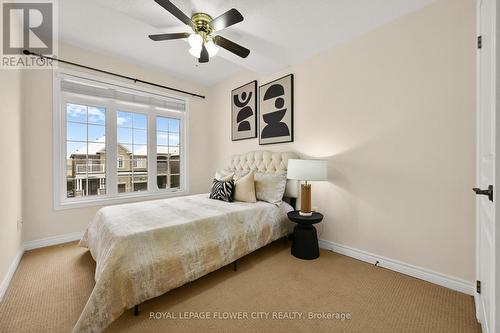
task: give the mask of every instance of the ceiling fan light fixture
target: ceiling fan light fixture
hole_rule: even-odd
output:
[[[210,57],[214,57],[218,52],[219,51],[219,47],[214,44],[212,40],[211,40],[205,44],[205,46],[208,52]]]
[[[187,40],[190,46],[189,53],[194,57],[198,58],[198,63],[208,63],[210,57],[214,57],[218,52],[220,47],[242,58],[246,58],[250,54],[249,50],[238,44],[219,35],[211,35],[213,33],[234,25],[244,20],[243,16],[237,9],[233,8],[215,18],[203,12],[198,12],[189,17],[178,8],[169,0],[153,0],[158,4],[190,28],[195,33],[184,32],[149,35],[149,38],[154,41],[158,41],[182,39]]]
[[[188,38],[188,42],[191,47],[191,48],[200,49],[200,52],[202,46],[203,40],[202,36],[198,35],[200,34],[192,33]]]
[[[201,46],[199,47],[191,47],[189,50],[189,52],[193,57],[198,58],[200,57],[201,51],[202,50]]]

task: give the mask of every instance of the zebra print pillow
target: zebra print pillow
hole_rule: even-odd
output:
[[[234,193],[235,185],[234,180],[226,181],[220,181],[214,178],[210,195],[210,199],[221,200],[221,201],[232,202],[234,197]]]

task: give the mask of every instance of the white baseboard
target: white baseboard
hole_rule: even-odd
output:
[[[10,266],[3,280],[1,281],[0,286],[0,302],[2,302],[4,296],[8,288],[16,270],[21,260],[22,256],[24,252],[22,248],[21,248],[16,255],[16,256]]]
[[[378,261],[378,266],[420,279],[454,290],[470,295],[474,296],[475,290],[475,286],[473,282],[450,276],[427,269],[402,262],[374,254],[347,246],[324,240],[320,240],[319,244],[321,248],[325,249],[363,261],[374,264]]]
[[[57,236],[50,237],[38,240],[30,241],[24,243],[23,246],[25,251],[56,245],[75,241],[80,240],[83,235],[83,232],[76,232],[74,233]]]

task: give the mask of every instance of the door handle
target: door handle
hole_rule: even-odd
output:
[[[473,188],[473,190],[476,194],[477,195],[487,195],[490,201],[493,201],[493,185],[489,185],[487,190],[482,190],[479,188]]]

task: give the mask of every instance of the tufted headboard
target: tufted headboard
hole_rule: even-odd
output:
[[[246,171],[250,171],[266,173],[286,173],[287,171],[288,159],[297,159],[299,158],[298,154],[291,152],[281,152],[259,151],[253,151],[243,154],[233,155],[230,160],[228,165],[224,169],[231,172]],[[293,180],[288,180],[284,196],[290,198],[297,198],[299,190],[298,182]]]

